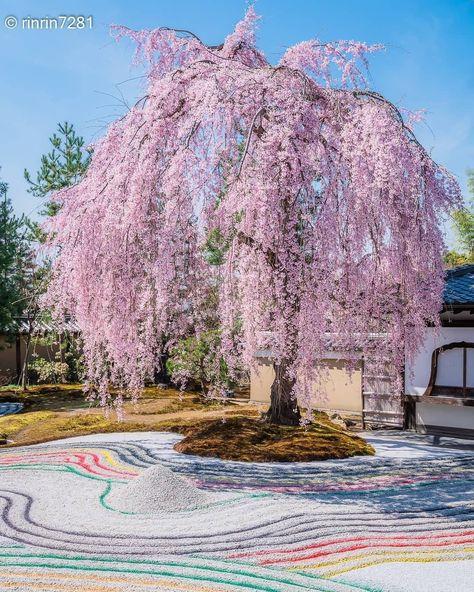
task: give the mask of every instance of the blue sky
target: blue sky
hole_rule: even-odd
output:
[[[55,131],[57,121],[69,120],[89,142],[103,133],[105,124],[125,110],[119,99],[121,91],[129,102],[140,93],[140,80],[129,80],[140,73],[130,66],[132,47],[128,42],[117,43],[109,38],[109,24],[118,23],[134,28],[150,28],[165,26],[190,29],[210,44],[220,43],[246,9],[245,0],[136,0],[66,1],[0,0],[0,44],[1,56],[0,128],[1,134],[0,155],[1,177],[10,184],[10,195],[17,211],[36,216],[40,201],[26,192],[23,170],[37,171],[41,154],[48,149],[48,137]],[[386,50],[371,59],[372,86],[395,103],[414,110],[423,108],[427,109],[427,125],[418,126],[417,135],[436,160],[454,171],[465,191],[467,167],[474,167],[474,0],[257,0],[256,9],[262,16],[258,42],[271,61],[276,61],[284,49],[299,41],[316,37],[324,40],[353,39],[385,44]],[[10,14],[19,18],[63,15],[94,15],[93,30],[6,30],[3,19]]]

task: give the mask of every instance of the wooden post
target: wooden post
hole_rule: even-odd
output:
[[[466,396],[467,378],[467,350],[465,346],[463,349],[463,394],[464,398]]]
[[[362,354],[361,359],[361,395],[362,417],[362,429],[364,430],[366,429],[365,416],[364,407],[365,409],[364,394],[364,374],[365,368],[364,357]]]
[[[416,402],[414,398],[409,396],[404,396],[404,430],[416,430]]]

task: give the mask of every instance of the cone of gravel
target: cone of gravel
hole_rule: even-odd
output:
[[[125,486],[113,489],[109,497],[109,503],[117,510],[134,513],[154,513],[190,510],[208,501],[208,495],[196,487],[192,482],[178,475],[162,464],[157,464],[145,470],[141,475]]]

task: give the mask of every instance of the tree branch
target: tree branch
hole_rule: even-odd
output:
[[[266,107],[262,106],[255,114],[252,120],[244,150],[239,166],[237,174],[237,178],[240,178],[240,176],[246,156],[247,156],[248,151],[252,135],[255,125],[258,116],[266,112]]]
[[[247,235],[241,231],[239,231],[236,236],[237,240],[241,243],[260,251],[266,256],[268,262],[273,269],[281,265],[279,261],[275,252],[270,249],[266,249],[253,238]]]

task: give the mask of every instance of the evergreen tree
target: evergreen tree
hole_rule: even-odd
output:
[[[468,172],[468,186],[470,194],[470,197],[467,204],[467,208],[456,211],[454,215],[458,237],[460,243],[464,251],[474,260],[474,169],[470,169]]]
[[[65,122],[58,124],[57,132],[49,139],[52,147],[51,151],[41,156],[41,165],[39,170],[36,174],[36,180],[33,180],[29,171],[25,169],[24,176],[29,185],[28,192],[37,197],[46,198],[45,206],[39,213],[44,216],[51,217],[56,215],[60,208],[59,204],[51,199],[51,195],[55,192],[73,185],[82,179],[88,167],[92,150],[84,148],[84,138],[77,135],[72,124]],[[53,361],[41,359],[35,360],[30,366],[37,378],[47,376],[55,376],[56,381],[61,374],[57,368],[68,368],[67,376],[77,375],[75,368],[79,363],[80,356],[71,355],[71,348],[77,348],[77,343],[73,336],[60,335],[53,329],[43,341],[49,341],[60,348],[55,355],[58,359]],[[50,258],[44,257],[40,266],[36,268],[31,290],[29,294],[28,315],[30,330],[27,337],[27,350],[32,339],[32,332],[39,313],[39,298],[44,292],[49,282],[51,263]],[[37,224],[32,224],[35,239],[41,243],[45,242],[47,238],[45,231]],[[21,381],[24,387],[28,378],[29,369],[27,361],[22,371]],[[48,310],[43,310],[40,315],[47,318],[49,314]],[[67,351],[62,351],[65,346]],[[69,361],[64,361],[67,356]]]
[[[0,313],[0,332],[9,334],[14,331],[14,317],[21,314],[27,305],[27,293],[32,281],[33,267],[33,251],[31,247],[32,232],[28,219],[24,216],[17,217],[14,212],[11,201],[7,196],[7,183],[0,183]]]
[[[49,139],[53,150],[41,156],[41,167],[36,176],[36,181],[32,180],[29,171],[25,169],[24,175],[31,188],[27,190],[35,196],[43,198],[49,196],[54,192],[77,183],[83,176],[88,166],[90,160],[91,150],[84,148],[84,138],[77,135],[72,124],[65,122],[58,124],[58,131]],[[50,200],[45,203],[45,209],[40,212],[42,215],[53,216],[58,212],[59,204]]]
[[[461,209],[455,210],[452,215],[454,222],[454,227],[460,249],[459,251],[455,250],[449,251],[445,257],[445,261],[449,268],[457,265],[469,263],[474,263],[474,169],[467,170],[468,180],[468,186],[470,197],[467,201],[467,206]]]

